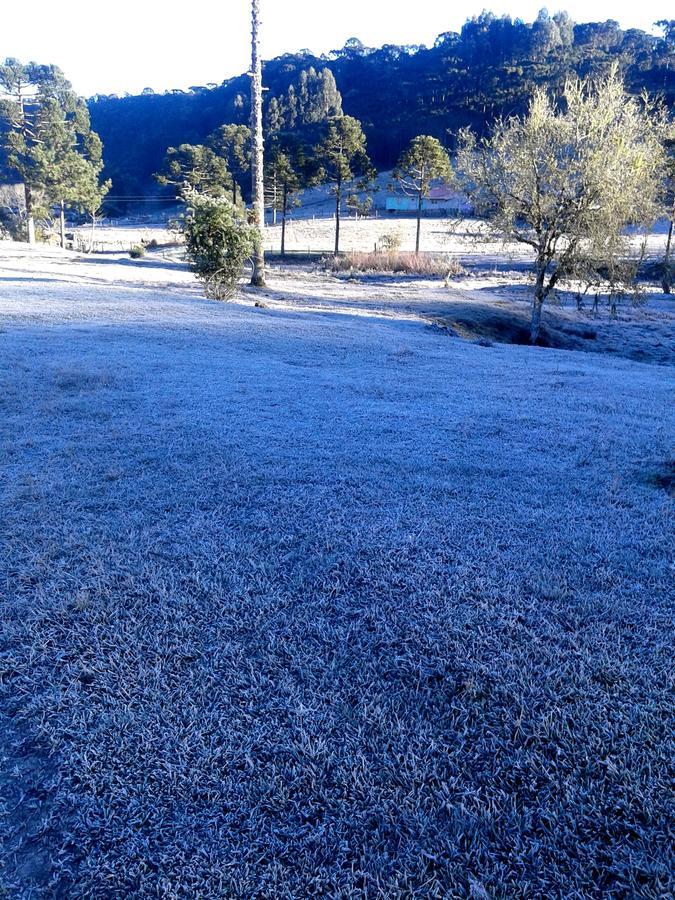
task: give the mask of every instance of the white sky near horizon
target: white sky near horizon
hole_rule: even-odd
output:
[[[159,91],[218,82],[245,71],[249,54],[249,4],[248,0],[193,0],[186,4],[160,3],[125,0],[103,6],[63,4],[48,0],[33,0],[29,10],[4,0],[0,28],[0,60],[9,56],[59,65],[81,95],[138,92],[147,87]],[[458,31],[465,20],[486,7],[499,15],[506,13],[530,22],[544,4],[541,0],[517,0],[495,3],[479,0],[455,6],[439,0],[416,0],[405,4],[399,0],[342,0],[332,4],[311,0],[262,0],[263,26],[263,57],[268,58],[306,48],[318,54],[342,47],[348,38],[355,36],[371,47],[386,44],[432,44],[439,32]],[[653,22],[674,16],[669,0],[643,0],[639,3],[613,0],[569,0],[548,7],[551,13],[565,8],[576,22],[618,20],[623,28],[637,27],[654,32]]]

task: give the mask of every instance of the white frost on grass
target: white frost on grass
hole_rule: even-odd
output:
[[[0,612],[2,628],[2,709],[14,722],[6,760],[26,745],[53,754],[49,814],[33,842],[16,837],[2,877],[11,896],[317,896],[533,896],[668,896],[673,868],[667,837],[672,761],[672,592],[670,500],[657,478],[672,457],[673,369],[604,356],[508,346],[479,347],[422,325],[403,286],[398,311],[382,302],[366,316],[353,314],[374,289],[310,276],[271,277],[268,309],[205,302],[184,272],[145,264],[79,261],[4,247],[0,287]],[[19,865],[36,845],[51,852],[51,876]],[[11,833],[15,815],[6,808],[2,829]]]

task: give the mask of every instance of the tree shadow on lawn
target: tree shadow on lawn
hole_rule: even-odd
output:
[[[452,287],[447,291],[440,282],[430,287],[428,278],[422,283],[419,278],[378,278],[357,279],[356,284],[374,285],[381,284],[384,289],[400,289],[393,293],[359,295],[346,293],[329,296],[299,296],[292,291],[268,287],[262,296],[243,287],[242,294],[253,299],[282,303],[295,305],[299,311],[379,317],[406,320],[417,318],[424,323],[439,326],[455,336],[471,342],[529,345],[530,321],[530,298],[524,291],[522,297],[499,296],[494,288],[461,291]],[[555,349],[590,350],[597,337],[597,331],[581,322],[577,325],[550,314],[555,311],[549,307],[545,311],[538,345]],[[419,291],[415,291],[415,282],[419,282]],[[346,285],[354,283],[339,278]],[[480,294],[484,290],[492,299]]]
[[[14,275],[12,276],[0,276],[0,282],[19,282],[42,283],[63,283],[63,280],[58,278],[44,277],[35,277],[19,275]]]
[[[612,316],[606,306],[601,306],[596,314],[587,307],[578,311],[571,292],[566,292],[557,300],[549,300],[544,306],[538,346],[552,349],[601,353],[636,361],[661,365],[675,365],[675,321],[669,316],[648,309],[646,316],[627,301],[616,316]],[[528,345],[531,309],[531,286],[523,284],[480,287],[470,291],[458,291],[457,298],[436,314],[437,322],[458,336],[469,340]]]
[[[530,345],[530,303],[515,302],[507,308],[497,308],[477,299],[476,303],[466,302],[453,303],[440,318],[442,324],[459,337],[468,340],[523,345]],[[577,350],[593,350],[597,337],[597,330],[586,326],[581,322],[576,326],[555,316],[555,310],[545,309],[537,346],[554,349]]]
[[[127,266],[150,269],[155,268],[162,269],[188,271],[187,263],[148,257],[134,260],[136,259],[119,255],[111,256],[94,254],[90,256],[82,257],[77,258],[77,263],[101,265],[110,264]]]

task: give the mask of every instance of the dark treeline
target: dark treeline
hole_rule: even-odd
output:
[[[372,50],[353,38],[340,50],[319,58],[308,51],[284,55],[265,63],[266,117],[271,126],[282,117],[284,130],[316,130],[311,84],[318,85],[325,97],[330,91],[326,70],[333,74],[338,91],[333,109],[361,120],[367,137],[370,156],[379,168],[391,168],[410,139],[421,133],[436,136],[452,149],[453,135],[463,126],[469,125],[482,134],[498,116],[523,112],[536,85],[560,89],[567,75],[599,74],[616,61],[630,91],[661,96],[671,109],[675,108],[675,22],[661,22],[661,37],[634,29],[623,31],[615,21],[575,24],[564,11],[551,17],[543,10],[533,24],[485,13],[466,22],[460,33],[440,34],[433,47],[388,45]],[[223,123],[247,123],[249,118],[249,78],[243,74],[218,85],[156,94],[148,90],[137,96],[96,96],[89,102],[92,124],[103,140],[107,176],[113,180],[110,210],[123,211],[127,205],[121,198],[158,196],[171,190],[159,186],[154,178],[170,146],[201,143]]]

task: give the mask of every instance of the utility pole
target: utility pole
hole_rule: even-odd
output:
[[[251,125],[252,147],[252,184],[254,223],[259,232],[259,243],[254,252],[253,265],[252,286],[265,287],[264,233],[265,223],[264,190],[264,163],[262,63],[259,46],[260,14],[260,0],[252,0],[252,57],[251,80]]]

